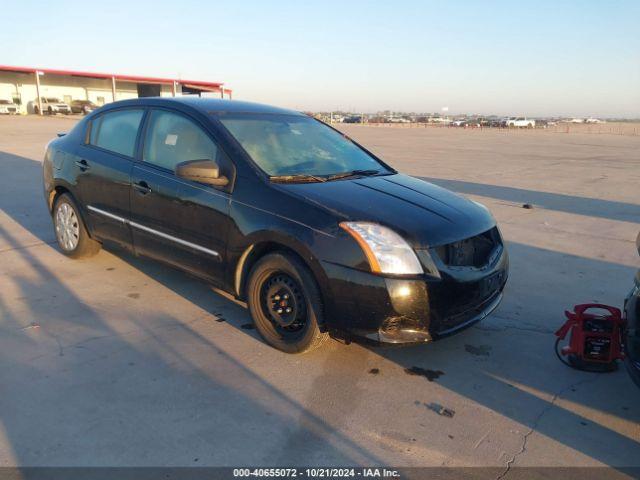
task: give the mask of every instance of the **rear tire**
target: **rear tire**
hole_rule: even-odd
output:
[[[72,258],[84,258],[92,256],[98,253],[101,248],[101,244],[90,237],[85,226],[77,206],[70,195],[65,193],[59,196],[55,202],[52,215],[57,242],[59,247],[64,254]]]
[[[294,256],[284,253],[272,253],[262,258],[254,265],[249,276],[247,288],[248,305],[257,330],[268,344],[286,353],[303,353],[316,349],[326,342],[329,337],[328,333],[320,331],[320,326],[324,323],[322,302],[318,286],[312,274],[306,266]]]

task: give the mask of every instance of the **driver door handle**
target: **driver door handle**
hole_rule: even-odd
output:
[[[85,171],[89,169],[90,167],[88,163],[85,159],[81,159],[83,160],[76,160],[75,162],[76,166],[78,166],[80,170],[84,172]]]
[[[140,181],[133,184],[134,189],[140,194],[142,195],[146,195],[148,194],[152,191],[147,182],[144,181]]]

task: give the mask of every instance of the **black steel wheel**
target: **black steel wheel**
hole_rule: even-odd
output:
[[[271,320],[273,327],[283,335],[295,336],[305,328],[307,320],[307,307],[302,288],[298,284],[295,279],[283,272],[275,272],[261,285],[260,300],[260,305],[263,315]]]
[[[254,266],[250,274],[247,287],[249,308],[257,330],[267,343],[287,353],[302,353],[316,348],[326,341],[328,334],[320,330],[323,323],[321,298],[314,277],[304,264],[292,255],[281,253],[274,253],[261,258]]]

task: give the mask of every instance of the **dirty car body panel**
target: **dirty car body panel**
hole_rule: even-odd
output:
[[[624,303],[624,313],[626,321],[626,326],[624,338],[625,356],[625,364],[630,375],[634,382],[640,387],[640,270],[638,270],[634,279],[634,284],[631,290],[627,296]],[[636,248],[640,256],[640,232],[636,240]]]
[[[324,329],[343,339],[364,339],[387,343],[413,343],[433,340],[453,333],[487,316],[500,302],[508,274],[508,255],[494,218],[484,206],[432,184],[403,175],[348,138],[343,138],[377,162],[380,171],[372,175],[365,172],[332,179],[328,176],[308,181],[276,181],[256,163],[255,156],[225,125],[226,118],[281,118],[283,123],[318,122],[297,112],[243,102],[208,99],[172,99],[146,98],[113,103],[89,114],[68,134],[49,143],[44,164],[44,191],[50,210],[57,195],[65,191],[76,199],[90,235],[98,241],[114,240],[137,253],[175,265],[210,282],[240,299],[246,298],[247,277],[253,264],[266,252],[285,251],[297,257],[312,273],[321,293],[325,316]],[[225,168],[231,182],[220,187],[180,179],[175,172],[144,163],[145,135],[154,112],[161,110],[181,115],[200,127],[229,161]],[[354,236],[340,226],[346,222],[369,222],[394,232],[404,240],[420,263],[421,273],[394,274],[375,272],[368,256]],[[115,154],[91,144],[92,131],[103,116],[115,111],[142,110],[133,150],[128,154]]]

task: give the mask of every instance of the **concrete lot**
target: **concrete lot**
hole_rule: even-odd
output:
[[[640,465],[640,394],[623,369],[611,374],[582,373],[563,367],[553,355],[553,332],[563,321],[563,309],[592,300],[620,306],[640,262],[633,243],[640,227],[640,138],[627,136],[434,129],[402,129],[344,126],[348,133],[405,173],[427,179],[489,205],[507,238],[513,264],[504,302],[497,312],[473,328],[435,344],[399,349],[379,349],[331,342],[326,349],[303,356],[287,356],[264,345],[253,330],[242,328],[251,320],[244,308],[213,292],[207,285],[162,265],[115,250],[104,250],[91,260],[71,261],[58,252],[41,191],[41,159],[45,143],[57,132],[70,129],[75,121],[66,118],[0,117],[0,466],[65,466],[314,465],[494,466],[498,475],[513,466]],[[433,381],[404,372],[414,366],[443,372]],[[433,402],[455,410],[454,418],[440,416],[426,406]]]

